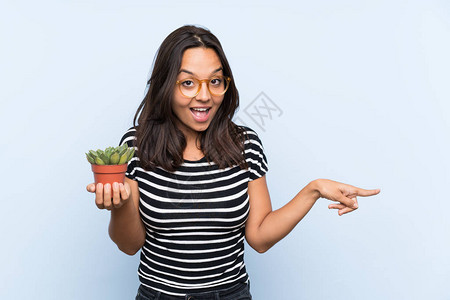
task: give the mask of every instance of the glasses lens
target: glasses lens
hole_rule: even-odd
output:
[[[214,77],[210,79],[209,84],[209,89],[212,95],[221,95],[225,93],[228,88],[229,83],[226,79],[226,78],[222,76],[217,76],[219,77]]]
[[[179,85],[181,93],[187,97],[191,97],[189,98],[195,97],[195,96],[197,93],[199,85],[199,83],[197,80],[189,78],[189,79],[182,80]]]

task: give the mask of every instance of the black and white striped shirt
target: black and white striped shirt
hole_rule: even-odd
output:
[[[248,278],[243,258],[244,254],[244,229],[249,210],[248,182],[263,176],[268,170],[267,162],[260,139],[252,129],[244,126],[249,138],[245,143],[245,156],[249,169],[243,170],[237,165],[231,168],[219,169],[215,163],[208,163],[205,157],[195,162],[186,160],[175,172],[169,172],[159,167],[154,171],[147,171],[139,167],[139,160],[136,156],[128,163],[127,177],[138,181],[140,196],[139,208],[141,217],[146,229],[146,241],[141,251],[138,273],[141,284],[171,295],[182,295],[228,288],[239,282],[246,282]],[[136,129],[129,129],[122,138],[120,144],[126,143],[131,147]]]

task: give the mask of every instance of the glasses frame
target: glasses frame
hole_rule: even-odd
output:
[[[229,76],[220,75],[218,76],[213,76],[209,78],[200,80],[200,79],[193,77],[189,77],[181,80],[175,81],[178,86],[181,94],[185,97],[189,98],[193,98],[197,96],[202,88],[203,82],[206,82],[207,88],[210,94],[214,96],[220,96],[225,94],[228,89],[230,85],[231,79]],[[209,85],[211,79],[217,78],[221,77],[227,81],[227,86],[223,93],[217,94],[211,92]],[[195,80],[199,83],[197,92],[196,92],[194,96],[190,97],[191,96],[186,96],[182,91],[181,83],[187,80]]]

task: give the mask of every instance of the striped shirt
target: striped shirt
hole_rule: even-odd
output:
[[[146,240],[141,250],[138,274],[140,281],[143,285],[170,295],[182,296],[186,294],[229,288],[239,282],[247,282],[248,278],[243,258],[244,252],[245,223],[249,212],[248,182],[263,176],[268,170],[267,161],[261,141],[253,130],[243,126],[249,138],[245,143],[245,158],[249,168],[244,170],[236,165],[231,168],[219,169],[214,162],[208,163],[205,157],[197,161],[185,161],[174,173],[158,167],[153,171],[147,171],[139,167],[139,160],[136,156],[129,162],[126,177],[138,181],[140,196],[139,207],[141,218],[146,230]],[[136,129],[130,128],[122,138],[120,144],[126,143],[131,147]]]

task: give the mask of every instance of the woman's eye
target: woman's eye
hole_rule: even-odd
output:
[[[189,80],[186,80],[182,82],[182,85],[188,87],[193,85],[193,81]]]
[[[215,78],[210,80],[211,84],[216,85],[220,85],[221,81],[221,79],[219,78]]]

